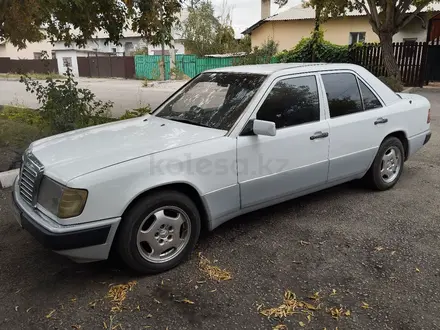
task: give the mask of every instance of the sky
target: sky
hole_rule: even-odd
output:
[[[232,15],[232,21],[235,32],[237,37],[241,37],[241,32],[261,19],[261,0],[226,0],[227,5],[231,9]],[[275,14],[279,12],[301,3],[301,0],[289,0],[287,4],[283,8],[279,9],[277,5],[271,5],[271,15]],[[219,15],[222,12],[223,4],[225,0],[212,0],[216,11]]]

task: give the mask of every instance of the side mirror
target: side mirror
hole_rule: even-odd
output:
[[[276,134],[276,126],[274,122],[267,121],[255,119],[253,122],[253,130],[254,134],[258,135],[267,136],[275,136]]]

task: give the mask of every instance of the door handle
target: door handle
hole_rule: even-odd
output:
[[[374,123],[375,125],[387,123],[388,121],[388,119],[380,117],[381,118],[377,118],[377,119]]]
[[[324,132],[318,131],[320,132],[315,132],[314,135],[310,136],[310,140],[321,139],[321,138],[325,138],[329,136],[329,133],[328,132]]]

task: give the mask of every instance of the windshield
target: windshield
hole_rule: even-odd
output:
[[[225,73],[203,73],[196,78],[157,111],[155,115],[159,117],[186,123],[218,129],[225,130],[229,130],[240,116],[254,96],[266,77],[265,75],[238,73]]]

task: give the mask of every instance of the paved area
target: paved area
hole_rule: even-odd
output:
[[[440,329],[440,251],[439,247],[440,225],[440,93],[420,92],[431,99],[433,136],[428,146],[407,162],[400,182],[390,191],[379,193],[366,190],[355,183],[346,184],[240,217],[203,236],[191,260],[171,271],[157,276],[139,277],[111,262],[82,265],[75,264],[42,248],[28,233],[18,228],[8,207],[9,191],[0,192],[0,329],[227,329],[270,329],[282,323],[289,329],[436,329]],[[296,314],[279,321],[261,315],[257,309],[280,306],[286,289],[296,293],[298,299],[321,307],[308,320],[305,314]],[[216,265],[231,272],[233,280],[222,282],[211,281],[199,268],[199,251]],[[120,312],[110,312],[114,305],[107,296],[110,286],[136,281],[136,285],[127,293]],[[342,307],[343,312],[339,319],[332,318],[331,312]],[[318,291],[319,302],[307,298]]]
[[[113,115],[118,117],[126,111],[124,110],[138,108],[150,104],[153,109],[160,105],[162,102],[183,84],[182,82],[171,82],[164,84],[155,84],[154,87],[142,87],[142,80],[102,79],[77,78],[80,87],[89,89],[95,94],[97,98],[105,101],[109,100],[114,102]],[[24,85],[18,81],[8,80],[0,80],[0,104],[7,104],[20,105],[35,108],[39,106],[36,97],[32,94],[26,91]]]

